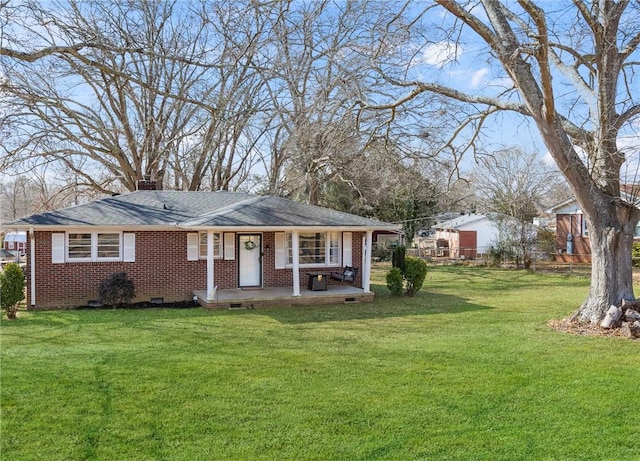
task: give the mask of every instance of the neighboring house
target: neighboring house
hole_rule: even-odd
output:
[[[64,209],[30,216],[6,225],[27,232],[27,303],[30,308],[38,309],[83,306],[97,299],[99,283],[114,274],[123,271],[134,281],[136,296],[134,302],[174,302],[192,300],[196,296],[201,304],[214,307],[222,304],[225,292],[241,295],[249,293],[257,300],[270,289],[278,288],[289,297],[285,304],[310,294],[304,289],[311,272],[329,281],[328,292],[348,288],[327,276],[332,272],[340,272],[344,266],[358,267],[357,276],[350,288],[372,300],[370,281],[372,237],[375,230],[395,230],[397,226],[350,214],[270,196],[254,196],[243,193],[139,190]],[[343,301],[356,300],[350,294]]]
[[[13,251],[5,250],[4,248],[0,248],[0,267],[1,267],[8,263],[20,263],[20,260],[17,252]]]
[[[453,219],[439,223],[434,226],[435,232],[435,238],[438,249],[439,255],[445,255],[447,252],[449,257],[454,258],[475,259],[478,255],[486,253],[489,247],[497,241],[499,234],[497,227],[486,215],[473,213],[459,216]],[[448,251],[443,249],[448,247]],[[446,246],[442,245],[446,242]]]
[[[3,241],[3,249],[20,254],[25,254],[26,250],[26,240],[27,235],[26,231],[9,231],[4,234]]]
[[[555,236],[556,248],[556,252],[555,259],[559,261],[586,262],[591,262],[591,251],[587,223],[582,211],[575,198],[571,198],[548,209],[546,212],[555,216],[556,238]]]
[[[556,260],[570,262],[591,262],[591,251],[589,233],[586,219],[576,199],[570,198],[544,211],[547,213],[555,216],[556,238]],[[635,203],[640,195],[640,185],[636,184],[621,184],[621,196],[630,203]],[[635,227],[634,240],[640,240],[640,223]]]

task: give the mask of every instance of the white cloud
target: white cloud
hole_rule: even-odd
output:
[[[458,60],[462,54],[463,51],[461,45],[453,42],[438,42],[430,45],[426,47],[423,53],[423,61],[427,64],[441,68],[448,64]]]
[[[555,161],[548,150],[547,150],[543,156],[543,162],[548,165],[554,165],[556,164]]]
[[[473,88],[479,88],[484,81],[484,77],[490,72],[489,68],[484,67],[476,71],[472,74],[471,81],[471,87]]]

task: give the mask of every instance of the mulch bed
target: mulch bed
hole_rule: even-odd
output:
[[[628,339],[622,332],[620,328],[608,329],[602,328],[597,324],[573,322],[568,319],[554,319],[546,323],[553,329],[557,331],[583,336],[621,337],[622,338]]]
[[[198,303],[193,301],[181,301],[183,302],[163,303],[141,302],[137,303],[125,304],[116,307],[100,305],[92,306],[83,306],[78,309],[93,309],[91,310],[100,309],[104,310],[113,309],[139,309],[162,308],[174,308],[179,309],[199,307],[201,306]]]

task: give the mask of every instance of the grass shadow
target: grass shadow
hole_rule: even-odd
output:
[[[440,314],[454,314],[493,309],[492,307],[475,304],[460,296],[422,291],[413,297],[401,296],[397,297],[389,294],[388,290],[380,285],[372,285],[372,289],[377,294],[373,303],[350,303],[319,306],[303,306],[288,308],[273,308],[250,311],[255,315],[265,315],[281,323],[291,324],[379,319],[399,317],[422,316]]]
[[[468,266],[438,266],[432,268],[426,277],[437,277],[438,290],[450,291],[463,290],[470,290],[474,293],[495,294],[505,293],[538,287],[552,287],[566,284],[568,280],[580,285],[589,285],[589,279],[577,274],[570,274],[534,271],[522,269],[502,269]]]

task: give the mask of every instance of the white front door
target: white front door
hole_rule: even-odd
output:
[[[239,287],[262,287],[262,251],[261,234],[246,234],[238,236],[239,262]]]

